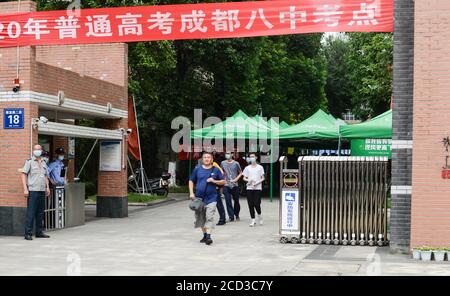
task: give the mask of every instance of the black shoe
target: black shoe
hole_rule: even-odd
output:
[[[236,220],[234,218],[230,218],[229,221],[230,222],[234,222]]]
[[[240,217],[238,216],[237,215],[235,219],[237,223],[237,221],[240,221]]]
[[[33,239],[31,235],[25,235],[24,239],[27,240],[31,240],[29,241],[33,240]]]
[[[207,239],[205,238],[207,237],[203,237],[200,241],[200,243],[205,243]]]
[[[47,235],[44,233],[40,233],[42,234],[38,234],[37,233],[36,238],[49,238],[51,237]]]
[[[220,221],[215,225],[220,226],[224,225],[227,223],[223,221]]]
[[[205,240],[205,244],[207,245],[211,245],[213,242],[214,241],[210,238],[208,238]]]

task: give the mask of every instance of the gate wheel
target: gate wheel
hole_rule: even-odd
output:
[[[299,238],[295,237],[291,238],[291,243],[294,244],[298,244],[299,242]]]
[[[285,244],[288,242],[288,238],[286,237],[281,237],[280,239],[280,243]]]

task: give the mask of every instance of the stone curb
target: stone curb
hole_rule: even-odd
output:
[[[180,199],[178,199],[173,197],[171,198],[163,199],[151,201],[146,203],[132,202],[134,203],[128,203],[128,206],[149,206],[161,204],[170,202],[175,201],[180,201],[185,199]],[[96,203],[94,202],[85,202],[85,205],[96,205]],[[186,198],[187,201],[189,199],[187,198]]]

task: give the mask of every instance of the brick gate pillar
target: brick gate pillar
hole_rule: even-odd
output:
[[[393,79],[393,124],[392,159],[392,174],[390,228],[390,247],[392,251],[405,253],[409,251],[411,227],[411,205],[412,151],[413,107],[413,77],[414,55],[414,0],[395,0],[394,5],[394,56]]]
[[[128,203],[127,180],[127,143],[125,143],[122,153],[124,168],[122,168],[120,172],[108,172],[98,171],[98,183],[97,206],[97,217],[102,217],[119,218],[128,217]],[[111,120],[102,120],[99,124],[101,128],[112,129],[117,129],[122,128],[127,129],[127,119]]]
[[[38,117],[38,105],[30,101],[30,97],[27,93],[32,87],[32,79],[35,66],[35,47],[21,47],[20,52],[21,66],[20,70],[21,92],[17,93],[12,92],[16,75],[17,57],[16,48],[4,48],[0,49],[0,151],[1,159],[0,182],[0,235],[23,235],[24,231],[25,217],[27,201],[23,194],[23,189],[20,178],[22,168],[26,159],[30,158],[33,145],[38,143],[38,135],[37,131],[31,132],[31,120]],[[11,108],[23,108],[24,112],[24,129],[7,129],[3,126],[4,120],[4,109]]]

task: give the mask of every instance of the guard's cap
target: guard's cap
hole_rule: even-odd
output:
[[[56,149],[55,152],[57,154],[65,154],[65,149],[62,147],[60,147]]]

